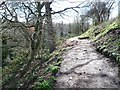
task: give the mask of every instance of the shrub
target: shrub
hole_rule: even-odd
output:
[[[54,65],[51,65],[45,69],[47,70],[45,71],[50,72],[54,75],[58,72],[59,67]]]
[[[47,80],[45,80],[42,76],[40,79],[39,77],[39,82],[37,82],[33,89],[36,90],[53,90],[53,86],[54,82],[56,79],[53,77],[52,77]]]

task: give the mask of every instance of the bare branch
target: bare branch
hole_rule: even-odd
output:
[[[0,7],[4,4],[6,3],[4,2],[3,1],[0,5]]]
[[[37,16],[36,15],[31,8],[24,3],[22,3],[24,6],[25,7],[29,10],[30,10],[31,14],[33,14],[36,18]]]
[[[63,12],[67,10],[73,9],[74,10],[78,8],[83,8],[79,6],[81,5],[85,2],[87,1],[84,1],[78,5],[73,7],[69,7],[59,11],[53,12],[50,14],[54,14]],[[84,7],[84,6],[83,5],[83,7]]]

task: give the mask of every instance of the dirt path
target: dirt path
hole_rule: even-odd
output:
[[[66,44],[68,49],[69,48],[63,55],[63,60],[60,68],[60,72],[57,75],[58,78],[57,79],[56,87],[59,88],[79,88],[77,87],[82,88],[118,88],[118,68],[115,64],[111,63],[109,58],[107,58],[100,54],[96,52],[95,47],[94,47],[92,42],[91,41],[86,39],[80,40],[76,37],[67,40],[65,46]]]

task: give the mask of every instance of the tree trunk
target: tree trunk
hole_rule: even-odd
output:
[[[55,33],[53,29],[52,23],[51,10],[50,6],[51,2],[44,2],[46,13],[45,12],[46,20],[46,26],[47,34],[47,38],[48,40],[47,45],[49,49],[50,53],[54,51],[55,49]]]

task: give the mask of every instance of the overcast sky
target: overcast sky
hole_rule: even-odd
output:
[[[88,1],[89,2],[94,0],[54,0],[54,1],[51,6],[54,11],[56,11],[63,10],[63,9],[68,7],[72,7],[76,6],[84,1]],[[77,15],[79,14],[77,13],[76,12],[72,10],[67,10],[69,11],[65,11],[63,16],[63,14],[62,13],[62,17],[58,14],[52,16],[53,18],[53,22],[60,23],[58,22],[68,23],[72,23]],[[112,10],[111,18],[113,18],[117,16],[118,14],[118,7],[117,2],[120,1],[120,0],[115,0],[116,2],[113,7],[115,8]],[[82,7],[81,9],[76,9],[78,10],[80,15],[84,14],[84,10],[85,11]],[[85,5],[85,3],[81,5],[81,7]],[[109,2],[111,0],[108,0]],[[102,1],[107,1],[105,0]],[[22,18],[21,21],[23,20]]]
[[[72,7],[77,5],[83,2],[85,0],[61,0],[59,1],[57,0],[57,2],[55,1],[51,6],[54,11],[57,11],[62,10],[67,7]],[[78,14],[74,11],[73,10],[69,10],[65,12],[65,16],[64,14],[62,18],[59,14],[53,16],[53,22],[59,22],[68,23],[72,23],[74,19]],[[118,14],[118,5],[117,4],[118,0],[116,0],[116,2],[113,7],[115,8],[112,10],[112,11],[111,17],[109,18],[113,18],[117,16]],[[79,9],[80,14],[82,15],[84,12],[84,10],[83,9]],[[91,0],[87,0],[89,1]],[[107,0],[103,0],[105,1]]]

